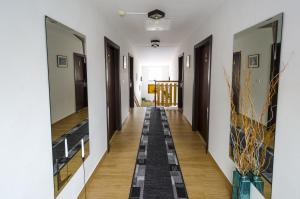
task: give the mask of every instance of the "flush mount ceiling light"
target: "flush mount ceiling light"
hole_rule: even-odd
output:
[[[121,17],[125,17],[127,15],[147,15],[148,17],[148,18],[152,19],[157,20],[161,19],[165,17],[165,13],[163,11],[156,9],[154,10],[153,10],[147,13],[145,12],[129,12],[122,10],[118,10],[118,15]]]
[[[153,20],[158,20],[164,18],[165,17],[165,13],[163,11],[156,9],[154,10],[149,12],[148,14],[148,18],[155,19]]]
[[[158,9],[156,9],[149,12],[128,12],[123,10],[119,10],[118,13],[119,16],[123,18],[128,15],[144,15],[145,17],[145,30],[148,31],[166,31],[170,29],[171,21],[170,19],[165,18],[166,14],[162,11]]]
[[[165,14],[163,11],[156,9],[155,10],[148,12],[148,18],[149,18],[145,23],[145,27],[146,31],[165,31],[170,29],[170,20],[166,19],[163,18],[165,18]]]
[[[158,48],[160,44],[160,40],[156,39],[152,39],[154,40],[151,40],[151,47],[156,48]]]

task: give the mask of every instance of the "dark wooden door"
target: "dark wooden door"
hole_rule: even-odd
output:
[[[115,114],[114,116],[116,106],[114,106],[115,102],[114,90],[115,86],[115,82],[113,81],[112,74],[114,74],[114,53],[112,48],[108,46],[106,50],[107,73],[108,77],[107,82],[107,104],[108,130],[108,140],[110,140],[113,135],[115,127]]]
[[[76,54],[74,52],[74,73],[75,89],[76,109],[76,111],[80,111],[83,108],[88,106],[87,84],[87,73],[85,56],[84,55]]]
[[[129,57],[129,102],[130,108],[134,108],[134,58],[130,56]]]
[[[178,85],[178,108],[183,108],[183,89],[184,77],[184,73],[183,62],[184,56],[182,56],[178,58],[178,82],[179,80]]]
[[[273,44],[271,47],[271,54],[270,81],[272,80],[274,81],[278,81],[279,77],[280,69],[280,58],[281,48],[281,44],[277,43],[279,44]],[[278,89],[279,83],[273,88],[275,91],[275,92],[271,100],[271,102],[268,108],[268,117],[267,122],[268,120],[267,126],[268,128],[272,128],[276,124],[277,112],[277,107],[278,93]]]
[[[233,61],[232,78],[232,92],[233,104],[235,109],[238,114],[239,112],[239,104],[240,86],[240,81],[241,63],[241,52],[234,52],[233,55]]]
[[[199,131],[203,138],[206,143],[207,150],[208,150],[209,134],[209,115],[210,93],[210,85],[211,51],[212,37],[210,37],[195,46],[195,65],[194,88],[194,92],[193,115],[193,130]]]
[[[108,151],[109,149],[109,142],[114,134],[117,130],[121,129],[121,104],[120,75],[119,77],[120,71],[120,65],[119,67],[120,59],[120,47],[105,37],[105,43],[106,75],[106,80],[107,114],[107,137]]]

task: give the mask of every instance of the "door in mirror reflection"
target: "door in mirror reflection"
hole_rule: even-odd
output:
[[[51,113],[52,152],[53,156],[53,172],[55,196],[56,197],[83,163],[85,158],[89,155],[89,131],[88,108],[88,95],[87,72],[87,65],[85,51],[85,36],[78,32],[48,17],[45,19],[46,26],[48,64],[49,90]],[[82,149],[84,149],[84,159],[83,156]]]

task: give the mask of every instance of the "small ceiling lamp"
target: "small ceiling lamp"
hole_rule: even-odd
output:
[[[155,19],[153,20],[158,20],[164,18],[165,17],[165,13],[163,11],[156,9],[154,10],[149,12],[148,14],[148,18]]]
[[[152,39],[154,40],[151,40],[151,47],[156,48],[158,48],[160,45],[160,40],[156,39]]]

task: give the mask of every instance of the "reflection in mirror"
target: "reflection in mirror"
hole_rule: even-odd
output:
[[[274,147],[276,123],[277,101],[277,96],[278,84],[274,85],[270,84],[271,80],[275,78],[279,74],[280,62],[281,38],[282,32],[283,15],[281,14],[247,29],[234,35],[233,54],[232,92],[232,106],[235,112],[231,114],[231,135],[230,154],[232,158],[235,158],[233,153],[234,147],[234,142],[239,139],[245,141],[245,123],[256,127],[252,129],[257,129],[264,138],[255,138],[255,143],[262,143],[258,147],[255,155],[260,158],[261,168],[259,168],[264,184],[263,195],[267,198],[271,198],[272,177],[273,171]],[[272,88],[275,91],[273,96],[269,96]],[[241,141],[240,148],[246,145]]]
[[[53,172],[55,192],[56,197],[66,184],[81,165],[89,153],[89,132],[88,111],[87,78],[87,70],[85,52],[85,36],[48,17],[47,16],[45,21],[46,25],[48,64],[49,87],[51,114],[51,123],[53,163]]]

